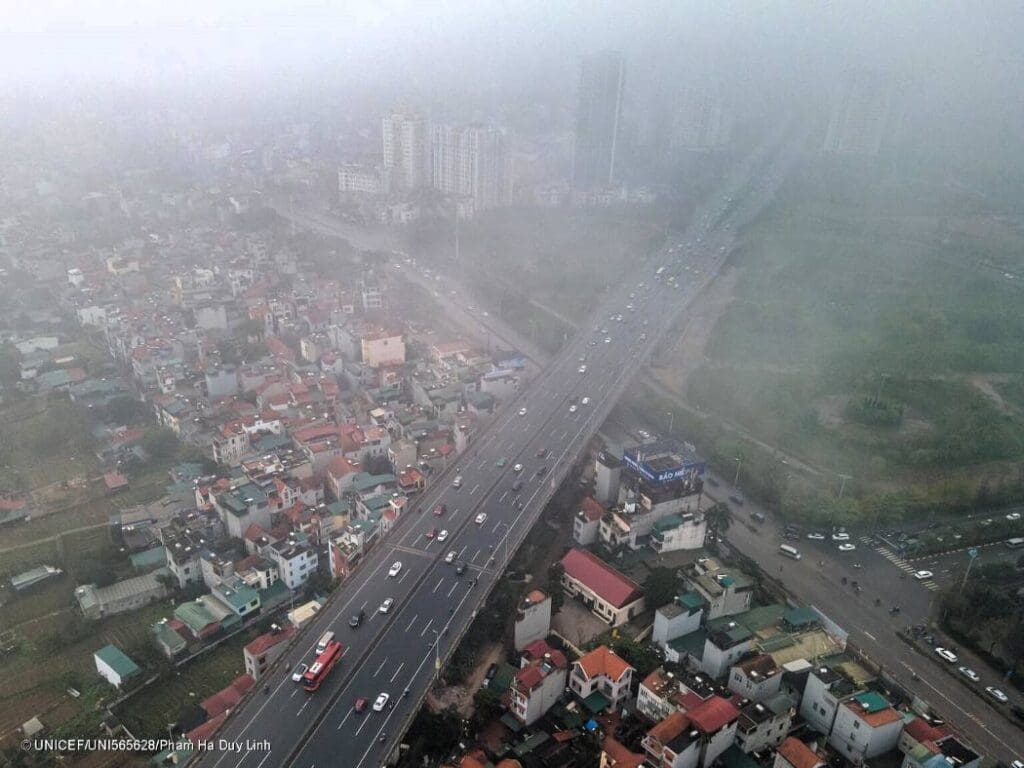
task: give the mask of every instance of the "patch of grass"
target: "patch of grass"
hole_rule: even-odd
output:
[[[158,737],[166,733],[167,724],[177,721],[183,710],[193,705],[197,705],[205,698],[224,688],[233,680],[245,672],[242,648],[251,638],[247,633],[243,633],[184,666],[167,672],[157,681],[121,705],[118,713],[132,733],[140,737]]]

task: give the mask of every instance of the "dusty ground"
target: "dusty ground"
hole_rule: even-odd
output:
[[[473,710],[473,696],[482,683],[488,667],[493,663],[498,663],[502,656],[503,648],[501,643],[493,643],[485,648],[470,677],[461,684],[434,689],[428,693],[426,704],[434,713],[439,712],[453,705],[463,717],[471,717]]]

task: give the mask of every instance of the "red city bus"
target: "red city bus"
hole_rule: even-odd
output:
[[[311,692],[316,691],[335,665],[341,658],[343,651],[341,643],[336,641],[332,641],[327,644],[324,651],[318,655],[316,660],[303,676],[302,681],[305,690]]]

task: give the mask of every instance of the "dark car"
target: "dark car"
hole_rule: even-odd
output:
[[[1024,708],[1018,705],[1012,705],[1010,709],[1012,714],[1016,719],[1024,721]]]
[[[542,466],[537,470],[536,475],[536,476],[540,477],[546,474],[548,467],[546,466]]]
[[[537,457],[543,457],[545,456],[547,452],[547,448],[546,447],[542,447],[540,448],[539,448],[536,454]]]
[[[365,611],[361,609],[358,613],[355,614],[350,618],[349,625],[352,628],[358,628],[363,622],[365,615]]]
[[[362,713],[366,708],[368,704],[368,699],[364,697],[360,697],[355,700],[354,706],[354,711],[357,713]]]
[[[744,502],[743,497],[737,494],[733,494],[728,497],[728,499],[737,505],[743,506]]]
[[[456,566],[456,575],[461,575],[466,572],[467,566],[464,561],[459,561]]]
[[[793,540],[797,541],[801,538],[798,532],[788,530],[784,532],[784,538],[787,540]]]
[[[516,491],[520,490],[523,486],[523,481],[520,479],[516,479],[512,485],[512,491]]]
[[[435,507],[433,511],[434,516],[440,516],[444,515],[447,511],[446,504],[442,503]]]

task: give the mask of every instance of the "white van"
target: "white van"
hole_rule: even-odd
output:
[[[802,556],[797,549],[789,545],[784,544],[779,546],[779,552],[783,555],[795,560],[799,560]]]
[[[316,654],[319,655],[325,651],[328,645],[334,640],[335,634],[333,631],[327,631],[320,638],[316,647]]]

